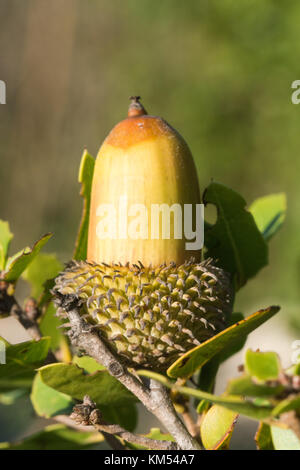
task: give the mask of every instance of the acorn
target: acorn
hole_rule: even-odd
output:
[[[116,125],[102,144],[97,157],[93,179],[90,210],[87,261],[74,261],[57,277],[53,291],[59,308],[58,312],[64,314],[66,300],[77,302],[78,309],[87,322],[99,331],[100,336],[125,364],[131,367],[142,367],[163,372],[180,356],[225,328],[232,309],[232,291],[229,275],[215,265],[212,259],[201,261],[201,243],[191,241],[191,232],[197,237],[197,230],[192,232],[192,223],[186,232],[186,217],[196,216],[200,203],[200,194],[196,170],[190,150],[181,135],[161,118],[148,115],[137,97],[132,97],[127,118]]]
[[[201,252],[199,249],[186,251],[187,240],[183,233],[175,234],[173,238],[161,237],[162,214],[157,211],[161,208],[166,210],[168,218],[168,208],[173,208],[183,212],[184,204],[194,208],[201,202],[197,174],[192,155],[186,143],[179,133],[160,117],[149,116],[139,101],[139,97],[132,97],[127,118],[116,125],[109,134],[100,148],[95,165],[91,198],[88,244],[88,261],[97,262],[131,264],[141,262],[146,266],[151,264],[157,266],[165,262],[184,263],[187,257],[193,256],[200,261]],[[170,237],[174,234],[175,215],[171,212]],[[179,220],[178,232],[183,231]],[[114,216],[114,221],[108,216]],[[105,221],[109,222],[105,228]]]

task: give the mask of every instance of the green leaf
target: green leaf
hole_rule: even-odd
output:
[[[5,221],[1,220],[0,221],[0,271],[4,270],[6,262],[7,256],[8,251],[10,243],[14,235],[10,232],[9,223]]]
[[[103,405],[116,406],[131,403],[136,401],[135,396],[126,389],[118,380],[114,378],[106,371],[102,370],[92,374],[85,373],[85,371],[74,364],[57,363],[44,366],[38,370],[44,383],[49,386],[78,400],[82,400],[87,393],[97,405]]]
[[[235,280],[237,289],[244,285],[248,279],[256,275],[258,271],[268,263],[268,247],[257,227],[252,214],[246,210],[246,202],[238,193],[227,187],[218,183],[212,182],[205,191],[203,197],[204,204],[214,204],[217,208],[217,212],[218,216],[216,224],[206,229],[205,236],[205,245],[207,249],[207,256],[218,260],[218,265],[230,273]]]
[[[283,193],[279,193],[277,194],[273,194],[263,197],[256,199],[252,204],[249,209],[253,216],[258,228],[266,241],[269,241],[272,236],[279,230],[283,223],[286,215],[286,195]]]
[[[146,435],[144,436],[151,439],[158,440],[174,442],[174,438],[170,434],[164,433],[163,434],[159,428],[151,428],[150,432]]]
[[[300,396],[299,394],[291,398],[287,398],[283,400],[274,408],[273,413],[272,411],[273,416],[278,416],[283,413],[293,410],[300,410]]]
[[[131,403],[125,403],[127,404],[115,406],[100,405],[100,409],[102,413],[105,420],[112,423],[117,423],[132,432],[135,428],[137,423],[137,411],[135,406]],[[73,359],[73,363],[85,370],[86,373],[92,374],[98,371],[105,370],[107,369],[100,364],[94,359],[88,356],[80,356],[82,357],[75,356]]]
[[[200,431],[201,438],[203,446],[208,450],[215,450],[228,449],[231,438],[238,416],[235,412],[218,405],[213,405],[204,416],[201,422]]]
[[[6,364],[2,364],[0,367],[0,390],[8,391],[17,388],[30,388],[35,369],[43,363],[47,355],[50,343],[50,338],[43,338],[38,341],[30,341],[14,345],[8,345],[6,349]]]
[[[300,374],[300,362],[296,362],[298,363],[292,365],[287,369],[285,371],[288,375],[292,375],[299,376]],[[298,361],[300,361],[300,352],[298,356]]]
[[[28,390],[26,389],[18,388],[20,389],[11,390],[6,392],[0,393],[0,404],[5,405],[13,405],[18,399],[22,397],[28,393]]]
[[[199,388],[204,391],[213,392],[216,377],[220,364],[242,349],[246,341],[247,336],[241,336],[237,341],[232,343],[219,354],[215,356],[210,360],[201,368],[199,372],[198,383]],[[235,323],[240,321],[244,319],[243,314],[237,312],[232,314],[228,326],[234,325]],[[199,412],[200,414],[206,412],[210,404],[204,400],[202,400],[201,404],[198,405]]]
[[[266,352],[252,351],[251,349],[247,349],[245,357],[245,369],[248,374],[258,380],[263,382],[270,380],[275,380],[278,378],[281,368],[280,362],[277,354],[273,352]]]
[[[27,438],[23,441],[18,443],[0,443],[0,449],[3,450],[75,450],[88,449],[103,441],[103,436],[99,433],[83,432],[79,432],[58,424],[59,425],[50,425],[43,430]]]
[[[39,326],[43,336],[51,336],[51,349],[56,350],[60,346],[63,336],[63,331],[57,328],[62,324],[61,320],[55,316],[56,310],[54,304],[50,301],[51,297],[50,290],[55,282],[51,282],[51,279],[55,278],[64,267],[54,254],[39,253],[29,265],[23,273],[22,277],[31,284],[31,296],[39,300],[39,307],[45,307],[42,309],[43,313]]]
[[[271,428],[271,432],[273,444],[276,450],[300,450],[300,441],[294,432],[290,429],[277,426],[273,425]]]
[[[22,277],[31,284],[31,291],[30,295],[37,299],[41,296],[44,290],[44,283],[48,280],[56,277],[59,272],[63,270],[63,265],[57,258],[54,254],[39,253],[32,261],[23,273]]]
[[[43,383],[41,379],[39,374],[37,373],[34,379],[33,384],[32,391],[30,396],[33,407],[36,413],[41,417],[50,418],[57,415],[64,414],[70,414],[75,403],[76,402],[67,395],[59,392],[50,387]]]
[[[299,362],[298,363],[294,365],[293,371],[293,375],[299,375],[300,377],[300,355],[299,353],[298,360]]]
[[[213,393],[216,377],[219,368],[220,362],[220,355],[217,355],[207,362],[199,371],[198,384],[199,389],[208,392]],[[196,402],[196,406],[199,414],[201,414],[207,411],[209,407],[209,402],[202,399],[200,403]]]
[[[56,309],[52,301],[47,307],[41,319],[39,326],[43,336],[49,336],[51,339],[51,349],[54,350],[58,349],[64,336],[62,329],[57,328],[63,323],[59,318],[55,316]]]
[[[73,257],[76,260],[86,260],[87,256],[88,224],[89,226],[89,213],[91,193],[92,182],[94,170],[95,160],[85,149],[81,160],[78,179],[81,184],[81,190],[80,195],[84,198],[83,211],[78,234],[77,239],[75,245],[75,249]]]
[[[280,308],[276,306],[272,306],[268,308],[260,310],[246,318],[231,326],[191,350],[182,356],[170,366],[167,372],[169,376],[174,378],[183,377],[190,377],[199,369],[213,357],[225,349],[238,342],[242,337],[247,335],[273,316],[278,312]]]
[[[211,394],[210,393],[194,389],[189,387],[179,386],[169,381],[168,378],[160,374],[146,370],[137,371],[138,375],[144,376],[156,380],[169,388],[176,390],[184,395],[196,397],[201,400],[206,400],[212,403],[220,405],[235,412],[258,420],[266,418],[270,416],[273,409],[271,405],[267,405],[257,406],[253,403],[244,399],[241,397],[225,395],[219,396]]]
[[[82,401],[85,394],[90,396],[100,410],[105,420],[111,423],[119,424],[132,432],[137,424],[137,411],[134,404],[137,400],[135,396],[128,391],[119,381],[114,378],[99,364],[87,357],[75,358],[75,364],[65,364],[61,363],[48,365],[39,369],[39,373],[43,382],[50,387],[75,399]],[[85,368],[77,367],[76,362]],[[91,375],[86,372],[92,371]]]
[[[74,356],[73,359],[73,363],[75,364],[86,371],[87,373],[91,374],[100,370],[106,370],[106,368],[91,357],[87,356]]]
[[[119,424],[127,430],[133,432],[137,424],[138,418],[137,408],[133,402],[125,404],[119,405],[113,405],[109,406],[99,405],[99,408],[103,416],[104,420],[110,423],[115,424]]]
[[[269,425],[262,422],[260,422],[258,429],[255,435],[255,439],[257,447],[260,450],[274,450],[274,448],[272,440],[271,430]]]
[[[26,248],[21,252],[14,256],[8,259],[5,269],[3,279],[9,282],[16,282],[17,280],[29,265],[39,253],[41,249],[48,241],[52,237],[52,233],[47,233],[49,234],[44,235],[41,239],[36,242],[32,248]]]
[[[160,429],[158,428],[151,428],[150,432],[146,435],[143,436],[154,440],[166,441],[169,441],[174,442],[174,438],[169,434],[162,433]],[[150,449],[148,448],[137,444],[129,443],[127,441],[127,446],[132,449],[140,450],[145,449]]]
[[[44,337],[37,341],[34,340],[13,345],[9,345],[6,351],[6,362],[9,367],[10,362],[14,362],[25,365],[32,364],[38,365],[40,362],[44,361],[47,356],[48,351],[50,342],[50,338]],[[1,365],[0,371],[0,375],[3,376],[2,372],[5,366],[5,364],[3,368]]]
[[[220,363],[224,362],[225,361],[238,352],[243,348],[245,344],[247,339],[247,335],[243,335],[235,341],[231,343],[230,344],[230,345],[222,350],[222,354],[220,356]],[[231,314],[230,320],[228,326],[229,327],[243,320],[244,320],[244,315],[239,312],[235,312]]]
[[[269,397],[276,396],[283,392],[284,388],[282,385],[271,386],[263,384],[254,383],[249,375],[243,375],[243,376],[230,380],[227,387],[226,392],[231,395],[241,395],[247,397]]]

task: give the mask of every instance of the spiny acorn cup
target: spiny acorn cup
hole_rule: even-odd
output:
[[[93,179],[90,212],[87,261],[71,262],[63,273],[58,276],[53,291],[59,308],[58,313],[64,316],[67,303],[76,301],[80,312],[87,322],[94,326],[108,346],[129,366],[149,368],[158,371],[164,371],[180,356],[225,328],[232,308],[232,289],[228,274],[214,265],[212,259],[201,261],[201,251],[191,244],[188,252],[185,235],[175,237],[176,226],[174,213],[167,228],[167,236],[157,236],[161,224],[160,219],[155,219],[155,227],[149,227],[144,216],[151,214],[151,225],[153,221],[152,207],[162,208],[193,206],[200,204],[200,194],[196,170],[190,150],[184,140],[172,127],[159,117],[148,116],[138,97],[133,97],[127,118],[116,126],[105,140],[98,153]]]

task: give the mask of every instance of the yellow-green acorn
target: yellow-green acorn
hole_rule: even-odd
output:
[[[200,203],[200,194],[196,170],[191,152],[183,138],[165,121],[159,117],[148,115],[135,96],[129,108],[128,117],[114,127],[101,146],[96,161],[92,188],[88,245],[88,261],[97,262],[132,264],[140,262],[146,266],[174,262],[178,264],[185,262],[188,256],[194,256],[200,261],[200,251],[187,253],[185,246],[187,241],[183,234],[176,239],[173,235],[175,219],[171,217],[170,230],[170,238],[162,238],[161,226],[155,218],[159,206],[166,211],[174,206],[182,212],[186,203],[194,207]],[[115,210],[116,220],[111,225],[107,238],[99,237],[99,228],[101,228],[100,212],[110,207]],[[143,214],[148,221],[147,228],[142,222]],[[127,232],[132,228],[132,233],[130,238]]]
[[[162,236],[163,216],[154,209],[194,207],[200,203],[200,195],[196,170],[190,150],[180,134],[161,118],[147,115],[138,98],[134,97],[129,108],[128,118],[117,124],[102,144],[97,157],[92,187],[87,261],[71,262],[65,271],[58,276],[53,292],[60,306],[64,298],[77,299],[82,314],[89,323],[95,326],[106,343],[128,365],[134,367],[145,367],[162,372],[181,355],[216,334],[224,328],[231,312],[232,294],[229,276],[221,269],[216,267],[211,259],[201,262],[201,250],[186,250],[188,241],[185,230],[176,221],[175,212],[169,210],[170,223],[167,227],[167,236]]]

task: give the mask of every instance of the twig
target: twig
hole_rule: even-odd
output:
[[[52,419],[57,422],[69,427],[75,430],[82,432],[93,432],[94,430],[93,426],[91,425],[86,425],[76,424],[74,420],[69,416],[65,415],[57,415],[52,418]]]
[[[188,398],[177,391],[173,390],[171,393],[172,400],[175,408],[180,415],[185,425],[191,436],[195,438],[200,442],[199,436],[200,432],[200,428],[195,421],[190,411],[189,400]],[[175,384],[179,386],[184,386],[187,381],[186,379],[178,378]],[[189,380],[196,385],[191,379]]]
[[[120,440],[118,440],[115,436],[103,431],[101,431],[102,434],[106,441],[110,446],[113,450],[128,450],[126,446],[122,444]]]
[[[295,433],[299,440],[300,438],[300,420],[295,410],[291,410],[280,415],[280,421],[285,424]]]
[[[53,418],[56,421],[76,430],[82,432],[92,432],[96,429],[95,428],[93,424],[88,424],[75,423],[74,419],[70,416],[64,415],[58,415]],[[111,447],[112,449],[117,450],[127,450],[125,446],[114,436],[103,431],[101,432],[106,441]]]
[[[102,419],[100,411],[96,407],[95,403],[91,400],[89,396],[85,396],[82,404],[74,406],[73,411],[70,417],[79,425],[93,425],[96,430],[102,433],[104,433],[113,437],[117,435],[124,440],[128,442],[137,444],[151,449],[160,450],[176,450],[177,446],[174,442],[151,439],[144,436],[132,433],[117,425],[109,425]],[[118,441],[120,445],[122,444]]]
[[[27,311],[22,309],[18,303],[13,295],[9,295],[9,284],[4,281],[0,281],[0,314],[9,315],[17,319],[28,332],[33,339],[39,340],[41,337],[41,333],[38,326],[36,322],[36,316],[34,319],[32,313],[32,308],[29,308]]]
[[[185,450],[201,450],[199,443],[191,436],[182,422],[176,413],[171,400],[165,388],[160,384],[153,380],[150,383],[150,389],[141,382],[125,368],[104,343],[97,332],[93,330],[93,327],[84,321],[77,310],[76,299],[73,298],[73,301],[69,299],[61,300],[60,305],[67,313],[71,327],[71,329],[68,333],[73,345],[83,350],[89,355],[106,367],[109,373],[116,378],[141,401],[148,410],[153,413],[167,429],[170,434],[174,437],[180,449]]]
[[[194,437],[190,435],[185,426],[177,415],[172,402],[166,389],[162,384],[152,379],[150,381],[150,385],[152,404],[151,412],[162,422],[172,435],[182,450],[201,450],[201,447]]]
[[[188,409],[185,409],[182,415],[183,420],[188,430],[192,437],[197,438],[195,437],[199,436],[199,428],[195,422],[194,421]]]

